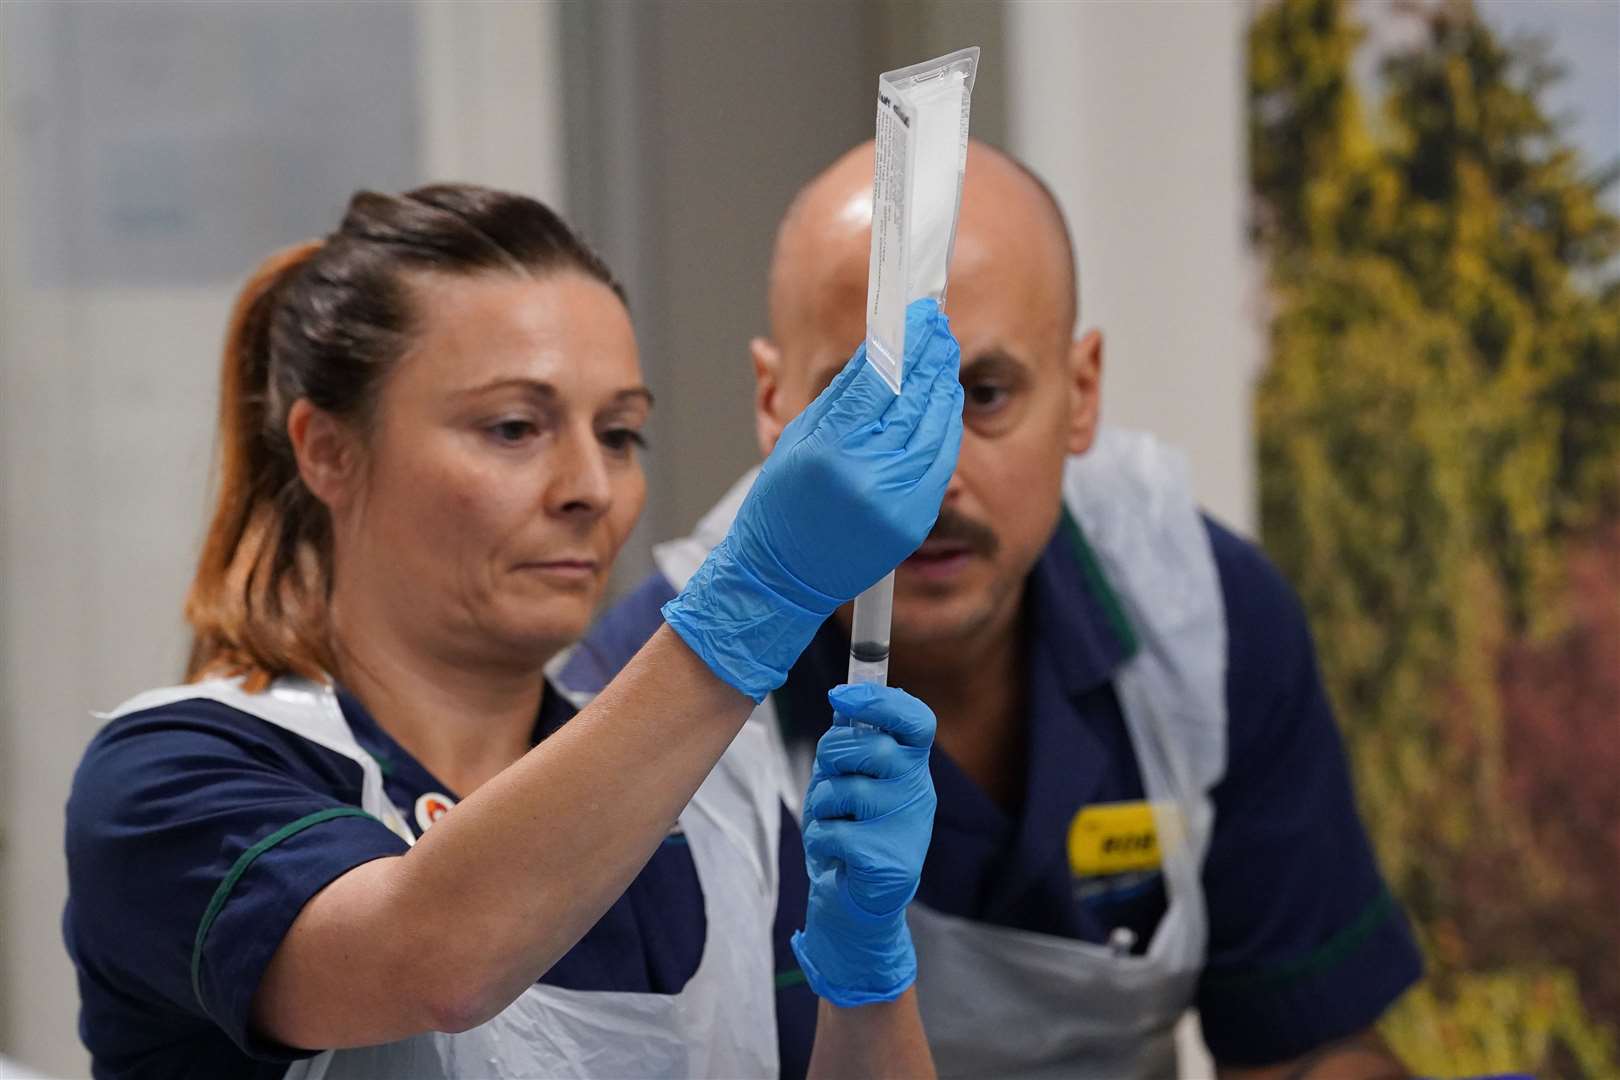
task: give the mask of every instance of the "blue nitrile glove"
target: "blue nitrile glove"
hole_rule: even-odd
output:
[[[792,946],[812,991],[836,1005],[846,1007],[896,999],[916,980],[916,961],[904,910],[916,891],[931,836],[936,800],[928,764],[936,720],[927,705],[901,690],[870,684],[836,686],[828,696],[841,719],[821,737],[804,809],[804,841],[810,886],[805,929],[793,935]],[[848,726],[846,718],[872,727]]]
[[[921,299],[908,307],[903,390],[896,396],[866,360],[864,343],[828,388],[786,427],[737,513],[729,531],[677,596],[662,607],[666,621],[718,676],[757,702],[783,682],[790,667],[827,617],[895,567],[920,546],[932,527],[955,465],[962,434],[962,392],[959,380],[960,351],[936,302]]]

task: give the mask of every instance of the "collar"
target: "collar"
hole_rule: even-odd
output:
[[[344,686],[334,683],[334,690],[343,715],[360,746],[377,762],[387,785],[403,779],[411,786],[441,791],[457,799],[461,797],[435,776],[379,725],[360,700]],[[577,711],[548,677],[531,734],[531,745],[535,745],[554,732],[575,715]]]
[[[1071,698],[1095,689],[1110,681],[1118,668],[1136,652],[1139,644],[1118,598],[1104,576],[1095,554],[1065,507],[1058,527],[1031,571],[1025,588],[1031,647],[1043,649],[1063,691]]]

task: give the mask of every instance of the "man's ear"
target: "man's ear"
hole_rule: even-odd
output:
[[[353,430],[340,419],[314,405],[306,398],[299,398],[288,411],[287,430],[301,479],[310,492],[331,510],[335,512],[355,499],[361,471],[359,465],[360,449]]]
[[[750,351],[756,382],[755,394],[756,432],[762,456],[770,455],[788,420],[779,417],[780,403],[781,351],[773,342],[763,337],[754,337],[750,342]]]
[[[1069,450],[1071,454],[1082,454],[1089,450],[1095,439],[1100,419],[1100,395],[1103,354],[1103,340],[1100,331],[1093,329],[1071,343],[1068,354],[1071,396]]]

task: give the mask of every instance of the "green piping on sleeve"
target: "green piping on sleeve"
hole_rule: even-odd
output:
[[[782,990],[790,987],[807,984],[807,979],[802,969],[796,967],[790,970],[777,972],[774,977],[775,990]]]
[[[334,807],[307,815],[288,824],[266,836],[242,853],[215,891],[199,923],[191,959],[191,981],[195,998],[206,1014],[208,1010],[200,991],[200,973],[204,945],[209,932],[235,885],[259,856],[283,841],[312,826],[335,818],[348,816],[371,817],[367,812],[357,807]]]
[[[1307,976],[1331,969],[1361,946],[1396,910],[1393,898],[1386,890],[1372,900],[1355,919],[1311,952],[1293,961],[1263,970],[1208,977],[1204,980],[1204,988],[1221,991],[1250,990],[1273,990]]]
[[[1107,615],[1110,626],[1128,657],[1138,652],[1139,641],[1117,595],[1107,580],[1093,550],[1066,506],[1062,512],[1061,527],[1086,580],[1088,587],[1099,600]]]

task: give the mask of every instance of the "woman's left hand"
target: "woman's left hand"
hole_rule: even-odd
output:
[[[860,727],[838,722],[821,737],[804,812],[804,841],[811,885],[806,927],[793,938],[793,947],[813,991],[837,1006],[851,1006],[895,999],[916,980],[916,960],[905,918],[905,908],[916,891],[931,835],[936,799],[928,766],[936,719],[926,704],[901,690],[869,684],[835,686],[828,697],[841,718],[862,722]]]

